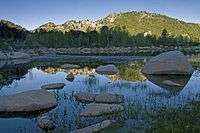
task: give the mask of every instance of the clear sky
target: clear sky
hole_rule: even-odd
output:
[[[36,28],[40,25],[49,22],[53,22],[57,24],[61,24],[68,20],[80,20],[87,19],[96,20],[106,16],[111,13],[117,12],[134,11],[145,11],[163,14],[183,20],[187,22],[191,22],[200,23],[200,0],[0,0],[0,19],[5,19],[11,21],[24,27],[28,29],[32,29]]]

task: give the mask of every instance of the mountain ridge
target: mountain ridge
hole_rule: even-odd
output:
[[[131,34],[135,34],[144,33],[150,32],[155,35],[158,36],[160,35],[163,29],[167,29],[168,32],[176,36],[182,35],[185,36],[189,36],[195,40],[199,41],[200,37],[200,24],[196,23],[190,23],[165,15],[163,15],[155,13],[151,13],[144,11],[139,12],[135,11],[131,11],[133,12],[125,12],[109,14],[109,15],[101,19],[95,21],[85,20],[77,21],[71,20],[59,25],[52,23],[54,25],[48,25],[49,23],[47,23],[35,29],[35,31],[39,31],[41,29],[47,31],[58,31],[67,32],[71,30],[90,31],[94,30],[98,30],[103,26],[108,26],[109,28],[116,27],[121,27],[121,28],[125,27],[127,31]]]
[[[4,48],[4,42],[10,44],[14,43],[12,41],[21,43],[28,47],[94,47],[125,46],[158,46],[163,45],[170,46],[185,46],[196,45],[200,44],[200,24],[192,23],[188,23],[168,16],[155,13],[149,13],[145,11],[138,12],[132,11],[133,12],[114,13],[107,16],[101,19],[95,21],[87,20],[81,20],[77,21],[73,20],[69,20],[62,24],[56,24],[52,22],[49,22],[40,26],[33,31],[29,31],[20,26],[8,21],[0,21],[0,42]],[[21,44],[16,46],[21,47]],[[12,45],[9,46],[13,47]]]

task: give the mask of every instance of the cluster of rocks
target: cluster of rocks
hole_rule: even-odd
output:
[[[85,109],[81,111],[80,116],[97,116],[105,114],[109,114],[115,112],[121,111],[123,110],[123,106],[119,104],[122,103],[124,101],[124,97],[122,95],[114,94],[105,93],[99,94],[93,94],[85,92],[80,92],[75,94],[74,95],[74,96],[78,102],[79,101],[85,103],[90,103],[92,104],[87,104]]]
[[[123,111],[124,109],[124,107],[119,103],[122,103],[124,101],[124,97],[121,95],[105,93],[99,94],[95,94],[84,92],[78,92],[80,93],[75,93],[74,96],[78,102],[88,103],[85,108],[81,111],[79,115],[82,117],[95,117],[105,115],[107,115]],[[113,122],[110,120],[106,120],[101,122],[84,128],[73,131],[72,133],[79,133],[86,132],[90,133],[94,132],[98,132],[105,128],[109,127]]]
[[[84,103],[88,103],[85,108],[81,111],[79,115],[82,117],[95,117],[104,115],[108,115],[120,112],[124,110],[124,107],[119,103],[122,103],[124,101],[124,97],[121,95],[105,93],[99,94],[95,94],[84,92],[78,92],[80,93],[75,93],[74,96],[76,99],[76,100]],[[109,127],[112,123],[112,121],[110,120],[106,120],[99,123],[80,129],[73,131],[73,133],[89,132],[97,132],[105,128]]]

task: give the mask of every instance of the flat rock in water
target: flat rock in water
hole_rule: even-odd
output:
[[[193,69],[191,64],[189,63],[187,58],[182,52],[178,51],[169,51],[171,52],[166,52],[154,57],[147,62],[144,67],[142,71],[144,74],[161,75],[167,75],[171,74],[178,75],[191,75],[193,73],[194,69]]]
[[[117,112],[123,111],[124,109],[122,105],[114,104],[102,104],[92,103],[87,105],[86,105],[85,109],[81,111],[80,116],[90,117],[99,116],[106,114],[111,114]]]
[[[56,127],[54,122],[48,117],[45,116],[38,119],[38,125],[41,129],[46,130],[52,130],[56,128],[54,127]]]
[[[20,93],[8,96],[1,96],[0,99],[0,114],[5,113],[17,113],[32,112],[41,111],[56,107],[57,106],[57,102],[54,96],[54,95],[47,91],[43,89],[39,89],[41,90],[34,90]]]
[[[76,99],[77,100],[84,103],[94,102],[95,98],[96,95],[94,94],[89,93],[85,92],[78,92],[80,93],[75,93],[74,96]]]
[[[101,131],[101,130],[106,128],[110,126],[112,123],[110,120],[106,120],[104,121],[103,121],[99,123],[86,127],[78,130],[76,130],[70,133],[92,133]]]
[[[119,72],[118,68],[114,65],[106,65],[104,66],[100,66],[96,68],[96,72],[99,74],[104,74],[113,75],[118,73]]]
[[[125,100],[124,99],[123,95],[113,94],[105,93],[104,93],[97,95],[95,98],[95,102],[98,103],[105,103],[109,104],[116,103],[121,103]]]
[[[63,83],[54,83],[50,84],[44,85],[40,88],[48,90],[59,89],[64,89],[62,88],[66,85]]]
[[[79,65],[71,64],[65,64],[61,66],[61,68],[66,69],[77,69],[81,67]]]
[[[182,87],[184,85],[179,84],[169,80],[164,80],[162,83],[166,85],[173,86],[177,86]]]

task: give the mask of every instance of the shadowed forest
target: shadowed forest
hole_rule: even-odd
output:
[[[68,32],[50,31],[46,31],[41,29],[32,33],[27,31],[17,30],[15,28],[5,27],[1,26],[0,29],[0,46],[2,49],[15,48],[15,49],[20,48],[35,48],[39,47],[58,48],[83,47],[82,48],[86,47],[90,48],[97,47],[160,47],[164,46],[175,47],[185,47],[196,46],[200,43],[194,41],[187,36],[181,36],[183,35],[176,36],[171,34],[165,29],[163,29],[159,36],[153,35],[150,33],[140,33],[135,35],[131,35],[126,29],[126,27],[115,27],[111,28],[104,26],[98,31],[94,30],[90,31],[91,30],[85,31],[71,30]]]

